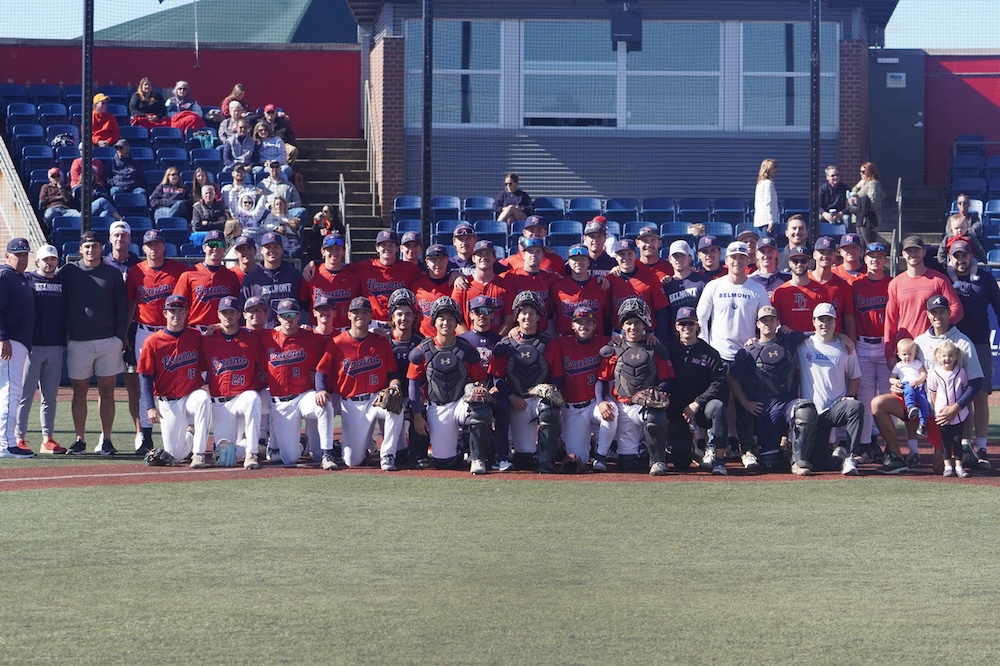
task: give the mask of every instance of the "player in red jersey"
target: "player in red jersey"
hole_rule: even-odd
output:
[[[210,231],[206,235],[203,245],[205,256],[204,262],[197,264],[194,269],[183,273],[178,279],[173,293],[184,296],[190,304],[189,326],[197,326],[203,331],[208,327],[218,322],[217,309],[219,301],[226,296],[240,296],[240,281],[232,271],[222,265],[226,244],[225,237],[221,231]]]
[[[320,296],[325,297],[334,309],[331,325],[341,330],[348,328],[347,306],[353,298],[362,295],[361,283],[356,271],[344,264],[345,244],[343,236],[338,232],[332,232],[324,237],[322,248],[323,261],[309,279],[302,278],[299,300],[314,307],[315,299]]]
[[[497,308],[490,328],[504,336],[514,325],[514,315],[511,308],[513,299],[516,294],[505,276],[494,274],[495,252],[493,242],[486,240],[475,243],[472,259],[475,267],[467,288],[460,288],[456,285],[451,296],[458,304],[464,316],[462,332],[472,327],[467,305],[475,296],[484,295],[493,299]]]
[[[560,276],[565,275],[565,264],[559,254],[544,244],[544,239],[547,234],[547,227],[540,216],[529,216],[525,221],[521,236],[518,240],[522,253],[516,253],[498,262],[513,270],[523,268],[524,260],[522,255],[524,247],[523,242],[526,238],[540,240],[544,251],[538,266],[541,271],[549,271]]]
[[[661,258],[659,254],[662,242],[657,225],[650,224],[641,227],[635,240],[640,264],[652,270],[660,283],[664,278],[674,275],[674,269],[668,260]]]
[[[349,304],[350,328],[336,336],[330,341],[317,368],[315,385],[318,399],[324,403],[331,392],[340,397],[343,437],[343,458],[348,467],[357,467],[363,463],[372,437],[376,420],[383,420],[383,439],[380,451],[380,464],[383,471],[396,471],[395,456],[402,433],[405,416],[373,405],[377,393],[386,387],[401,393],[401,381],[391,343],[385,337],[368,333],[372,312],[369,300],[359,296]]]
[[[833,267],[833,273],[850,284],[866,275],[866,266],[863,255],[860,236],[855,233],[848,233],[841,236],[838,252],[844,263]]]
[[[316,420],[323,455],[322,469],[338,469],[332,453],[333,412],[331,407],[313,391],[315,370],[323,354],[327,341],[322,337],[300,326],[301,313],[297,300],[284,298],[277,304],[278,328],[265,330],[260,335],[266,362],[268,384],[271,397],[270,414],[270,436],[269,449],[277,449],[284,466],[295,466],[303,451],[300,436],[302,418]]]
[[[868,270],[851,284],[856,316],[857,335],[856,348],[862,375],[857,397],[864,407],[865,415],[862,425],[860,441],[863,450],[859,462],[873,462],[882,460],[876,436],[872,428],[871,402],[875,396],[889,393],[889,369],[886,362],[883,336],[890,278],[885,273],[887,249],[881,242],[867,245],[864,258]]]
[[[822,303],[828,303],[829,299],[826,288],[811,278],[808,271],[809,255],[804,247],[791,247],[787,250],[791,279],[775,288],[771,296],[771,304],[775,307],[779,321],[792,330],[804,333],[813,332],[815,328],[813,321],[813,312],[816,306]]]
[[[611,315],[610,290],[602,287],[598,278],[589,273],[590,258],[587,248],[582,244],[577,244],[570,247],[566,264],[569,275],[554,282],[550,290],[550,301],[555,307],[555,329],[559,335],[572,335],[572,314],[579,306],[593,309],[599,335],[610,332],[608,321]]]
[[[428,271],[413,284],[412,290],[416,298],[418,310],[420,311],[419,332],[425,337],[433,336],[435,331],[430,315],[432,305],[442,296],[450,296],[453,290],[448,273],[448,253],[446,247],[440,244],[435,244],[428,247],[425,253],[425,263]]]
[[[669,303],[662,285],[653,271],[636,260],[637,255],[635,242],[628,239],[616,241],[613,247],[613,254],[619,266],[606,277],[610,281],[611,307],[613,311],[618,309],[625,300],[634,297],[641,298],[654,315],[654,332],[660,332],[665,342],[669,337]]]
[[[256,386],[260,372],[260,348],[258,335],[241,327],[239,301],[234,297],[225,297],[219,302],[218,311],[220,326],[219,330],[202,338],[201,351],[201,366],[206,375],[211,402],[213,430],[216,445],[225,440],[235,444],[246,469],[259,469],[258,454],[261,412],[260,398]]]
[[[810,274],[810,278],[826,287],[829,302],[837,312],[837,318],[836,333],[843,333],[852,340],[856,340],[856,327],[854,314],[853,297],[850,285],[844,280],[833,273],[833,269],[837,255],[835,240],[829,237],[819,237],[816,242],[813,253],[816,267]],[[782,323],[786,323],[782,318]]]
[[[554,323],[553,318],[555,310],[550,299],[550,288],[561,276],[540,268],[545,255],[543,242],[538,239],[522,237],[519,242],[522,248],[522,267],[509,270],[503,277],[508,281],[514,294],[524,291],[532,291],[537,295],[543,306],[544,310],[540,317],[538,325],[539,330],[552,333],[554,329]]]
[[[559,363],[553,369],[553,377],[562,377],[561,392],[566,403],[561,411],[562,437],[565,443],[567,455],[575,455],[585,464],[590,458],[591,431],[596,428],[598,433],[597,450],[607,452],[616,434],[617,402],[605,399],[607,381],[612,379],[609,359],[599,352],[611,342],[608,336],[595,335],[596,323],[594,311],[586,307],[578,307],[573,314],[573,336],[561,336],[556,340]],[[602,463],[594,466],[594,471],[607,471]]]
[[[396,289],[407,288],[424,274],[417,265],[399,260],[399,239],[397,234],[390,230],[381,230],[376,237],[376,249],[378,257],[369,261],[355,265],[361,285],[362,295],[367,296],[371,302],[373,323],[381,328],[389,328],[388,298]]]
[[[188,303],[184,297],[176,294],[168,297],[164,303],[165,327],[148,338],[140,356],[137,368],[144,389],[141,393],[141,406],[152,423],[160,423],[163,448],[179,462],[192,455],[191,466],[196,468],[208,466],[205,455],[211,414],[209,395],[202,387],[203,383],[200,365],[201,334],[186,326]],[[188,439],[187,424],[194,425],[193,439]]]

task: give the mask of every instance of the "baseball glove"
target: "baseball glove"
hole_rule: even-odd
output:
[[[144,458],[144,463],[148,466],[173,466],[176,462],[173,456],[162,448],[157,448],[147,453]]]
[[[648,387],[634,394],[630,400],[631,404],[643,406],[647,408],[658,409],[666,409],[669,404],[669,394],[666,392],[656,387]]]
[[[494,404],[494,397],[485,386],[477,383],[471,383],[466,385],[465,389],[464,400],[471,404]]]
[[[528,394],[539,398],[548,402],[555,407],[561,407],[566,404],[558,388],[551,384],[539,384],[529,389]]]
[[[218,467],[232,467],[236,466],[237,460],[237,448],[229,439],[221,439],[214,445],[213,456],[214,465]]]
[[[387,411],[396,414],[401,413],[403,406],[403,398],[401,392],[397,389],[391,387],[379,391],[373,403],[374,406],[383,408]]]

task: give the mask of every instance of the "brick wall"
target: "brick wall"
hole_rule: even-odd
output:
[[[869,148],[869,57],[867,44],[861,41],[841,41],[839,46],[840,58],[840,88],[838,164],[842,169],[849,169],[867,160]]]
[[[373,47],[370,58],[373,124],[375,128],[376,158],[378,181],[378,192],[383,218],[388,224],[391,220],[392,203],[395,197],[403,194],[404,168],[404,43],[403,37],[382,37]]]

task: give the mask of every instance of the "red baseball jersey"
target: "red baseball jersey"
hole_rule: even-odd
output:
[[[423,275],[423,271],[413,263],[397,260],[389,266],[384,265],[376,258],[356,265],[357,275],[361,285],[362,295],[369,297],[372,307],[372,316],[374,320],[383,321],[389,321],[388,304],[389,297],[396,289],[407,288]]]
[[[129,303],[137,302],[135,321],[150,326],[166,326],[166,321],[163,312],[163,305],[167,296],[173,293],[180,275],[188,271],[188,266],[176,260],[166,259],[160,268],[151,268],[146,260],[130,267],[126,275],[126,295]]]
[[[236,275],[238,279],[241,286],[246,276],[246,274],[238,264],[229,269]]]
[[[549,271],[542,271],[532,274],[527,273],[523,269],[513,269],[504,274],[513,286],[513,291],[515,295],[525,291],[531,291],[535,293],[543,304],[543,311],[539,319],[538,329],[542,331],[548,330],[548,324],[555,312],[551,299],[550,290],[552,285],[561,277]]]
[[[451,296],[453,290],[447,276],[439,281],[433,280],[429,275],[425,274],[415,282],[411,288],[416,297],[420,316],[419,332],[425,337],[433,337],[436,333],[434,322],[430,319],[431,308],[434,302],[442,296]]]
[[[469,382],[485,382],[488,376],[486,370],[481,363],[478,353],[474,356],[464,360],[466,368],[467,376]],[[408,368],[406,377],[411,380],[426,379],[427,364],[422,352],[418,352],[419,360],[410,362]],[[442,347],[437,342],[435,338],[434,343],[436,347]]]
[[[639,297],[645,302],[651,313],[655,313],[668,307],[669,303],[662,285],[653,270],[637,262],[635,273],[630,276],[615,275],[611,274],[607,275],[610,286],[612,312],[616,313],[625,300],[632,297]]]
[[[870,279],[865,275],[851,284],[854,304],[857,336],[879,338],[883,337],[890,278],[886,276],[876,281]]]
[[[293,335],[287,336],[276,328],[259,332],[265,357],[268,384],[272,397],[284,397],[300,394],[314,389],[314,372],[324,352],[328,340],[302,327]]]
[[[545,251],[539,265],[540,270],[545,271],[549,271],[560,277],[566,274],[565,262],[558,254],[549,248],[545,248]],[[502,265],[506,266],[511,270],[523,270],[524,263],[522,253],[519,252],[499,261]]]
[[[219,301],[226,296],[240,297],[240,283],[235,273],[223,266],[212,271],[202,263],[198,263],[193,269],[183,273],[178,279],[173,293],[185,296],[190,304],[188,325],[209,325],[218,324],[217,312]]]
[[[376,392],[389,386],[389,375],[399,372],[391,344],[388,339],[380,335],[370,334],[359,340],[354,338],[349,331],[344,331],[329,341],[317,369],[327,377],[327,388],[346,398]]]
[[[495,331],[499,330],[506,316],[512,314],[512,303],[516,293],[505,274],[494,276],[492,280],[487,283],[479,282],[471,276],[467,277],[471,285],[466,289],[454,289],[451,295],[461,309],[466,328],[472,329],[471,315],[468,311],[468,302],[477,296],[484,295],[493,299],[498,308],[493,315],[490,328]]]
[[[609,337],[596,335],[586,341],[580,341],[574,335],[557,337],[556,344],[558,349],[559,363],[553,368],[552,377],[563,377],[561,392],[567,403],[578,403],[593,400],[596,396],[596,382],[612,379],[612,374],[609,359],[600,355],[600,349],[611,342]]]
[[[153,378],[154,395],[170,398],[177,398],[185,396],[200,388],[203,384],[200,361],[201,334],[196,330],[187,327],[178,336],[165,330],[158,331],[146,339],[141,352],[137,368],[139,374]]]
[[[829,301],[837,311],[838,316],[836,322],[836,332],[840,333],[844,331],[843,321],[846,315],[854,316],[853,293],[850,284],[846,281],[835,274],[831,279],[822,284],[826,288]],[[810,273],[810,274],[815,282],[814,273]]]
[[[322,263],[316,270],[312,279],[308,281],[303,280],[300,285],[299,300],[313,305],[315,298],[324,296],[332,301],[335,311],[331,321],[332,326],[339,328],[347,328],[350,324],[348,317],[348,307],[351,300],[355,297],[362,295],[361,283],[356,271],[347,266],[333,274]]]
[[[578,282],[571,277],[562,278],[554,282],[550,290],[550,302],[555,305],[556,315],[556,331],[562,335],[572,335],[571,323],[574,310],[579,307],[587,307],[594,310],[599,332],[605,332],[606,326],[612,315],[610,296],[610,291],[602,288],[592,275],[583,282]]]
[[[232,338],[217,330],[213,335],[203,336],[201,347],[201,367],[206,373],[210,395],[214,397],[230,397],[238,395],[247,390],[257,390],[260,377],[260,340],[258,335],[242,328]]]
[[[866,273],[862,270],[861,274],[853,275],[847,271],[844,264],[840,264],[833,268],[832,271],[835,275],[839,277],[849,284],[853,284],[853,282],[863,277]]]
[[[669,261],[661,257],[654,264],[650,265],[642,263],[642,265],[650,269],[661,282],[664,277],[672,276],[674,272],[673,268]],[[749,269],[752,267],[748,267],[748,275],[749,273]]]
[[[675,373],[672,364],[664,351],[662,356],[654,350],[651,353],[657,354],[655,360],[657,371],[657,383],[662,382],[668,379],[674,379]],[[612,392],[617,400],[627,404],[631,404],[630,400],[626,400],[618,393],[616,382],[612,381]],[[617,363],[618,358],[615,354],[609,361],[610,372],[612,377]]]
[[[798,332],[811,332],[815,329],[812,318],[814,308],[821,303],[830,302],[827,290],[824,286],[811,279],[808,284],[803,286],[795,286],[790,282],[786,282],[778,286],[771,295],[771,302],[777,311],[779,323]]]

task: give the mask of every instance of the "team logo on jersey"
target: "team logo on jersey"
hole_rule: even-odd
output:
[[[854,295],[855,311],[865,313],[878,310],[885,310],[888,300],[887,296],[870,296]]]
[[[272,367],[276,368],[284,366],[294,365],[305,360],[307,356],[306,350],[302,349],[290,349],[281,351],[269,350],[269,363]]]
[[[376,296],[387,296],[397,289],[406,288],[405,282],[397,280],[387,281],[380,280],[377,278],[369,278],[367,281],[367,286],[370,293]]]
[[[807,309],[808,306],[806,300],[805,295],[800,292],[794,293],[795,310],[802,310]]]
[[[161,358],[161,363],[165,371],[170,372],[174,372],[186,367],[199,364],[199,353],[196,351],[186,351]]]
[[[34,282],[34,292],[62,293],[63,289],[62,290],[63,284],[56,282]]]
[[[194,288],[194,295],[197,300],[204,302],[219,300],[227,296],[232,295],[230,287],[225,285],[217,285],[213,286],[207,285],[199,285]]]
[[[213,374],[220,375],[226,372],[236,372],[244,370],[249,367],[249,362],[247,356],[238,356],[234,357],[224,358],[211,357],[211,366]]]
[[[341,363],[343,372],[350,376],[356,376],[363,373],[380,368],[382,365],[382,359],[378,355],[359,359],[342,359]]]
[[[276,283],[271,285],[260,285],[261,292],[261,296],[273,296],[276,294],[290,294],[292,290],[292,283]]]
[[[581,359],[574,359],[564,355],[562,358],[564,372],[569,375],[585,374],[598,371],[601,365],[601,359],[598,355]]]
[[[321,296],[329,299],[333,301],[341,301],[353,299],[354,295],[351,289],[343,288],[335,289],[328,291],[317,288],[313,288],[313,300]]]
[[[157,285],[152,287],[140,286],[138,289],[138,299],[140,303],[149,304],[165,298],[173,292],[173,285]]]

